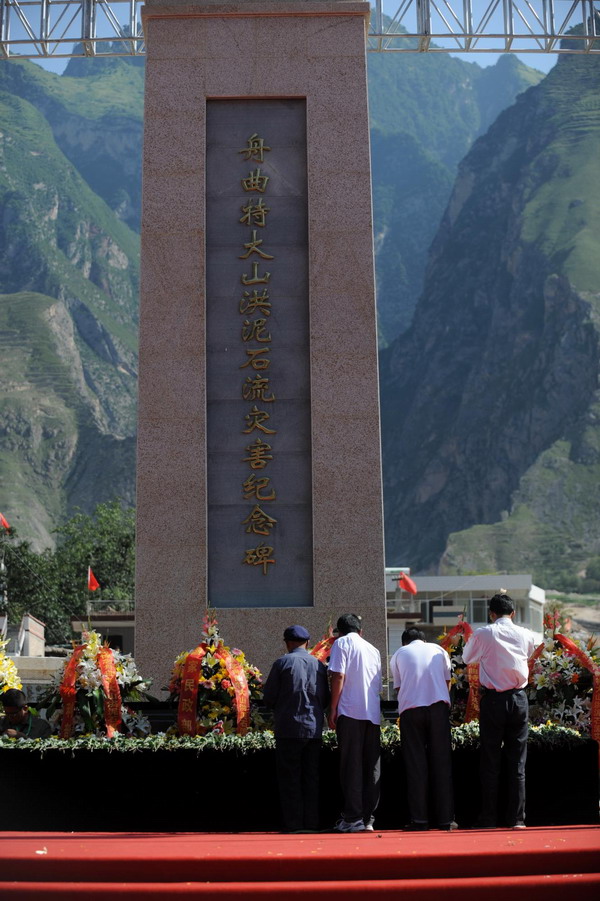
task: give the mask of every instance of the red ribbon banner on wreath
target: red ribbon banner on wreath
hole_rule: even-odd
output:
[[[237,720],[237,728],[236,730],[239,735],[245,735],[248,730],[250,723],[250,705],[249,690],[246,675],[242,665],[239,661],[235,660],[229,651],[225,647],[221,645],[213,652],[215,657],[223,661],[235,692],[235,696]]]
[[[336,635],[329,634],[324,637],[310,650],[310,654],[315,657],[321,662],[325,663],[330,654],[332,646],[336,639]]]
[[[104,713],[107,735],[111,739],[118,732],[121,722],[121,694],[117,679],[116,669],[112,650],[108,647],[103,646],[98,653],[97,660],[105,696],[104,701]]]
[[[480,705],[479,692],[479,663],[467,664],[467,679],[469,686],[469,691],[465,716],[465,722],[470,722],[475,719],[479,719],[479,709]],[[473,630],[469,623],[461,621],[448,633],[440,643],[441,647],[448,651],[456,642],[457,637],[462,637],[465,644],[473,634]]]
[[[209,650],[215,657],[223,662],[235,693],[236,714],[237,722],[237,734],[244,735],[248,731],[250,720],[250,702],[248,684],[242,664],[235,660],[229,651],[222,644],[215,648],[210,648],[206,643],[202,643],[188,655],[184,663],[182,672],[177,721],[180,735],[197,735],[197,705],[198,683],[201,672],[201,661]]]
[[[449,632],[440,642],[440,646],[446,650],[455,645],[456,641],[452,640],[458,636],[462,637],[465,643],[469,640],[473,633],[473,630],[469,623],[461,621],[455,626]]]
[[[567,653],[575,657],[584,668],[591,672],[593,680],[590,725],[591,738],[599,744],[599,761],[600,759],[600,667],[580,648],[571,639],[559,632],[555,632],[552,638],[565,648]],[[543,642],[536,650],[529,661],[529,673],[531,678],[534,663],[545,649],[545,645]]]
[[[181,678],[181,686],[178,707],[177,723],[180,735],[197,735],[197,718],[196,714],[197,706],[198,683],[201,670],[201,662],[206,653],[207,645],[202,643],[188,655],[184,663]]]
[[[77,691],[75,685],[77,674],[77,667],[81,658],[85,645],[81,645],[74,648],[73,653],[65,668],[63,678],[59,690],[62,701],[62,715],[60,733],[60,738],[69,738],[72,732]]]

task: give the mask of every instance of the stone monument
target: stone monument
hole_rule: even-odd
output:
[[[302,622],[316,642],[343,611],[363,615],[366,637],[386,653],[386,640],[377,357],[365,39],[369,4],[348,0],[147,0],[143,15],[147,50],[144,142],[137,512],[136,657],[141,673],[153,677],[156,694],[165,685],[174,656],[198,643],[206,602],[215,608],[226,643],[241,648],[264,672],[283,651],[283,627]]]

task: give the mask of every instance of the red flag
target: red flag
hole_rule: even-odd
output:
[[[398,585],[401,589],[413,595],[416,595],[418,591],[417,587],[415,583],[409,576],[402,572],[399,578]]]
[[[8,522],[1,512],[0,514],[0,525],[2,525],[6,530],[10,530],[10,526]]]
[[[88,590],[93,591],[97,590],[100,586],[100,585],[93,573],[90,566],[88,568]]]

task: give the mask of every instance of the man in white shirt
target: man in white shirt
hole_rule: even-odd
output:
[[[463,662],[467,664],[480,662],[479,678],[482,690],[480,709],[480,755],[482,802],[480,826],[484,828],[496,828],[501,820],[510,828],[525,829],[525,771],[528,731],[528,702],[525,690],[529,677],[528,661],[536,646],[535,636],[528,630],[514,625],[514,605],[507,593],[500,593],[491,598],[489,608],[491,624],[476,631],[463,650]],[[503,753],[506,759],[507,784],[500,786],[500,775]],[[500,790],[507,806],[502,817],[499,807]]]
[[[390,665],[394,687],[397,691],[403,759],[406,771],[407,791],[410,821],[404,829],[423,832],[429,828],[429,786],[432,790],[431,807],[438,828],[449,831],[455,827],[453,805],[449,683],[451,676],[451,665],[448,653],[437,644],[426,642],[424,633],[415,627],[402,632],[402,645],[391,658]]]
[[[334,829],[338,832],[360,832],[373,830],[374,812],[379,802],[380,784],[380,694],[382,686],[380,652],[362,637],[360,618],[353,614],[345,614],[338,619],[337,626],[339,637],[333,645],[330,657],[329,670],[332,674],[330,710],[328,720],[330,728],[336,729],[340,754],[340,777],[344,802],[341,818]]]

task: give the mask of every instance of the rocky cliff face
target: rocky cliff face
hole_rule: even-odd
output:
[[[519,93],[542,79],[542,74],[526,66],[512,55],[501,56],[496,64],[485,68],[439,54],[370,54],[369,59],[369,86],[379,334],[380,345],[384,346],[409,327],[418,298],[422,290],[427,254],[450,196],[459,163],[476,138],[484,132],[503,109],[511,105]]]
[[[576,567],[598,549],[598,514],[590,525],[591,489],[598,510],[600,478],[591,486],[590,470],[599,464],[597,410],[600,266],[596,231],[600,206],[598,171],[600,145],[599,60],[565,56],[544,81],[521,96],[475,144],[463,163],[430,255],[424,288],[411,328],[381,355],[387,561],[435,571],[445,550],[442,568],[497,570],[509,556],[512,571],[522,565],[545,572],[544,556],[559,534],[563,555]],[[588,487],[584,499],[574,486],[584,482]],[[474,524],[492,524],[465,533]]]

